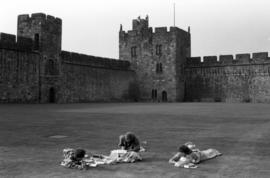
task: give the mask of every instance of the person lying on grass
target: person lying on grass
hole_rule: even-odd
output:
[[[193,143],[189,142],[187,142],[187,143],[179,147],[178,151],[169,161],[170,164],[174,164],[176,167],[193,168],[197,168],[196,164],[198,164],[203,161],[214,158],[218,156],[222,155],[220,152],[215,149],[210,148],[210,149],[205,150],[201,151],[198,149],[196,147]]]
[[[61,167],[62,166],[69,168],[84,169],[86,169],[90,167],[96,167],[97,165],[93,159],[87,155],[86,156],[86,151],[83,149],[77,149],[67,148],[63,150],[63,153],[64,159],[61,163]]]

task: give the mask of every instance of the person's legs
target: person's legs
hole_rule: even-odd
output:
[[[210,148],[210,149],[205,150],[201,151],[201,161],[203,161],[214,158],[221,155],[221,154],[218,150]]]

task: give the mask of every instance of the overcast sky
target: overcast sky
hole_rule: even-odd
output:
[[[16,34],[17,18],[18,14],[41,12],[59,17],[63,20],[63,26],[62,49],[91,55],[118,58],[118,33],[120,24],[123,24],[124,30],[131,30],[131,21],[139,16],[144,17],[149,14],[150,26],[156,27],[165,26],[169,27],[173,25],[173,3],[176,2],[176,26],[186,30],[191,25],[191,34],[192,56],[216,55],[225,54],[248,53],[266,51],[270,51],[270,0],[6,0],[1,2],[0,11],[0,32]]]

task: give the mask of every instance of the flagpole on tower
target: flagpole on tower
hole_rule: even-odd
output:
[[[173,16],[174,20],[173,25],[175,28],[175,2],[173,5]]]

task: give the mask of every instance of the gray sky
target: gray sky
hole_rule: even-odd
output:
[[[75,0],[6,0],[1,2],[0,11],[0,32],[16,34],[17,16],[19,14],[41,12],[62,18],[63,22],[63,31],[62,46],[63,50],[72,51],[92,55],[118,58],[118,33],[120,24],[123,24],[124,30],[131,30],[131,21],[139,16],[144,17],[148,14],[150,19],[150,26],[156,27],[173,25],[173,3],[176,2],[176,25],[185,30],[191,25],[192,45],[192,56],[216,55],[225,54],[248,53],[266,51],[270,50],[270,0]]]

